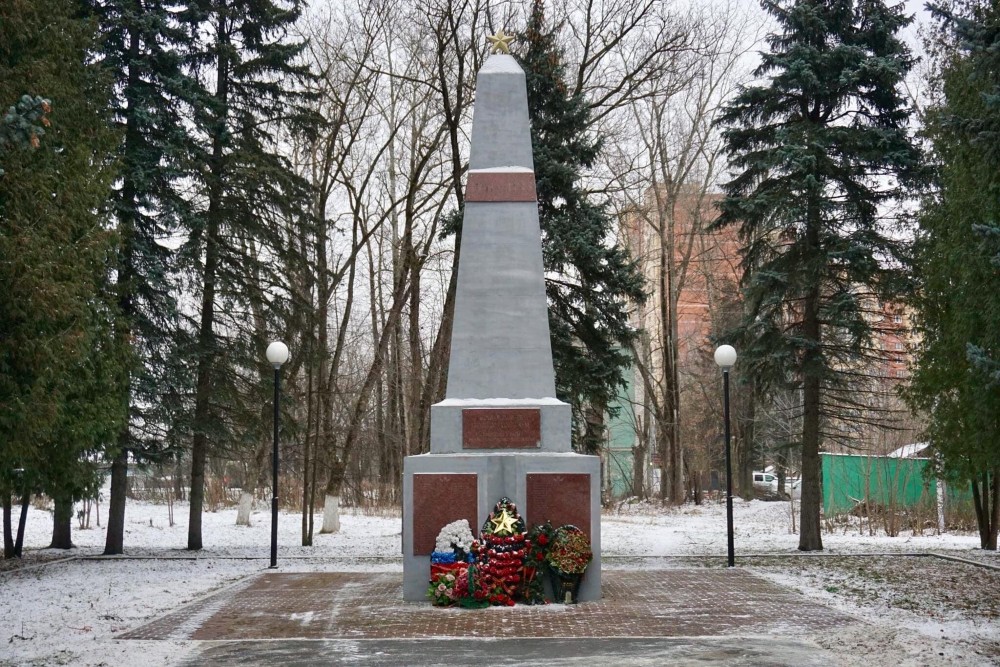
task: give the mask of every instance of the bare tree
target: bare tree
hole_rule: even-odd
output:
[[[670,78],[634,89],[629,107],[630,126],[637,128],[629,142],[620,142],[616,160],[622,219],[628,229],[626,235],[650,285],[652,297],[636,315],[638,324],[647,329],[647,344],[632,351],[655,427],[655,448],[660,470],[660,499],[678,504],[685,496],[682,430],[684,368],[696,368],[710,332],[708,313],[692,310],[716,306],[716,282],[735,271],[735,248],[727,247],[726,240],[705,232],[714,215],[714,190],[721,168],[719,138],[713,126],[716,110],[735,85],[738,73],[746,69],[745,56],[753,37],[745,14],[726,4],[693,18],[690,47],[668,66],[661,66]],[[701,403],[696,393],[686,400],[692,406]]]

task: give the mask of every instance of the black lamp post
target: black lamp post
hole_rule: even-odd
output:
[[[286,345],[278,340],[270,344],[266,351],[266,357],[268,361],[274,367],[274,393],[273,404],[274,408],[273,423],[272,480],[272,511],[270,557],[270,568],[277,568],[277,539],[278,517],[278,483],[279,461],[278,447],[280,415],[279,408],[280,384],[280,367],[289,360],[289,351]]]
[[[735,364],[737,357],[736,349],[729,345],[722,345],[715,350],[714,357],[715,362],[723,370],[724,398],[724,423],[725,445],[726,478],[727,492],[726,497],[727,509],[727,567],[734,567],[734,539],[732,493],[731,448],[729,387],[729,370]]]

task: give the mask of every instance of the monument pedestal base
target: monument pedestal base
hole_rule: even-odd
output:
[[[459,519],[467,519],[476,537],[495,503],[505,496],[515,502],[528,527],[548,521],[557,527],[564,524],[574,524],[589,535],[594,556],[580,586],[579,601],[587,601],[601,599],[600,518],[600,457],[568,453],[536,452],[506,453],[475,453],[429,454],[406,457],[404,461],[403,508],[404,599],[410,601],[425,601],[431,567],[429,560],[437,534],[444,525]]]

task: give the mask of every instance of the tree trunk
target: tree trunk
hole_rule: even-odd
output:
[[[237,507],[236,525],[251,527],[251,522],[250,520],[252,511],[255,493],[244,488],[241,492]]]
[[[306,406],[305,427],[303,442],[303,492],[302,501],[301,540],[302,546],[312,546],[312,528],[311,524],[312,514],[310,490],[312,477],[315,473],[316,441],[312,430],[315,417],[314,405],[315,401],[313,387],[315,380],[311,365],[306,371],[306,395],[305,402]]]
[[[120,241],[118,253],[116,290],[121,322],[117,335],[121,346],[135,351],[135,364],[142,364],[138,349],[142,346],[134,341],[134,330],[138,313],[137,243],[136,239],[137,213],[144,202],[138,191],[141,186],[136,183],[134,171],[125,168],[122,189],[123,206],[119,216],[118,234]],[[104,555],[121,555],[123,551],[125,512],[127,493],[127,475],[131,422],[128,417],[130,405],[126,404],[126,417],[117,438],[119,451],[112,461],[110,494]],[[128,29],[128,89],[136,90],[143,85],[139,67],[141,36],[137,27]],[[126,122],[124,154],[129,154],[144,142],[135,109],[130,109]],[[126,368],[126,383],[131,386],[134,380],[134,364]]]
[[[202,319],[199,337],[199,357],[195,398],[194,431],[191,453],[190,498],[189,525],[187,550],[200,550],[203,546],[201,524],[204,499],[205,472],[208,442],[205,430],[210,414],[211,384],[211,359],[214,355],[213,347],[214,299],[214,276],[209,283],[205,285],[202,303]],[[213,272],[217,261],[216,251],[209,252],[210,258],[206,263],[206,275],[211,264]]]
[[[776,454],[776,470],[778,485],[777,492],[780,497],[784,497],[786,490],[787,451],[782,450]]]
[[[20,512],[17,531],[14,544],[14,556],[19,558],[22,557],[25,531],[27,515],[31,496],[29,492],[24,492],[21,499]]]
[[[205,236],[205,259],[202,275],[202,297],[200,307],[200,320],[197,345],[198,357],[194,413],[194,431],[191,454],[190,506],[187,550],[202,550],[202,515],[204,499],[205,471],[208,443],[207,424],[211,416],[211,405],[213,366],[216,358],[214,328],[216,283],[220,259],[223,182],[223,145],[225,129],[225,117],[219,121],[213,141],[213,154],[209,164],[210,174],[209,203]],[[228,101],[228,62],[225,49],[221,49],[217,66],[217,100],[223,108]],[[219,34],[224,35],[227,28],[224,14],[219,17]]]
[[[822,550],[820,514],[821,507],[820,464],[819,450],[821,421],[821,381],[818,372],[823,366],[819,351],[822,342],[822,331],[819,318],[820,288],[818,279],[806,282],[808,286],[802,304],[801,336],[809,345],[803,352],[798,368],[802,381],[803,399],[801,504],[799,550],[807,551]],[[806,257],[819,246],[819,236],[822,223],[819,204],[812,194],[808,206],[805,235]]]
[[[61,549],[69,549],[74,548],[71,538],[71,530],[73,514],[73,502],[71,497],[62,496],[54,498],[53,529],[52,540],[48,548]]]
[[[3,532],[4,550],[4,559],[11,558],[14,556],[14,545],[12,529],[12,503],[10,494],[2,491]]]
[[[645,486],[644,482],[645,470],[645,461],[647,450],[647,445],[645,441],[641,439],[637,439],[637,444],[633,446],[632,485],[632,495],[641,499],[645,497]]]
[[[269,454],[273,445],[268,434],[263,434],[256,448],[245,478],[238,506],[236,525],[241,526],[250,526],[250,517],[256,490],[263,485],[263,480],[266,474],[266,466]],[[273,418],[270,414],[273,409],[272,405],[264,405],[262,411],[268,414],[262,414],[262,423],[270,423]]]
[[[657,420],[655,438],[656,450],[659,457],[659,467],[660,479],[659,498],[661,502],[667,502],[670,497],[668,459],[669,459],[668,444],[666,436],[666,425],[661,413],[657,413]]]
[[[113,460],[111,468],[111,482],[105,547],[103,555],[118,555],[123,554],[123,547],[127,484],[128,450],[122,445],[119,452]],[[119,439],[120,446],[125,437],[124,433]]]
[[[341,527],[340,522],[339,503],[340,497],[336,495],[326,495],[324,503],[324,508],[323,523],[321,533],[335,533],[339,532]]]
[[[312,467],[310,477],[308,497],[308,524],[307,529],[308,544],[305,544],[305,538],[303,546],[311,546],[314,534],[315,504],[317,485],[318,466],[319,458],[315,453],[313,456]]]
[[[641,334],[640,343],[641,347],[632,351],[643,380],[642,403],[642,410],[636,437],[636,443],[633,449],[633,495],[643,500],[647,497],[646,476],[647,457],[650,450],[650,432],[654,416],[651,404],[650,385],[643,374],[643,369],[648,366],[648,362],[651,356],[649,348],[649,339],[647,335]]]
[[[998,529],[1000,529],[1000,468],[994,468],[991,472],[991,519],[987,543],[984,548],[996,551],[998,543]]]
[[[329,477],[325,491],[323,521],[320,532],[322,534],[339,532],[340,528],[339,501],[344,479],[346,472],[346,455],[342,458],[337,458],[331,467]]]
[[[179,501],[185,501],[185,489],[183,475],[183,457],[180,453],[176,456],[175,467],[173,477],[173,484],[174,500]]]
[[[605,407],[600,404],[588,404],[585,409],[585,429],[583,439],[585,454],[594,455],[600,455],[604,447],[606,430],[605,419]]]
[[[422,266],[417,257],[417,250],[411,245],[406,249],[409,254],[410,274],[410,301],[408,327],[409,331],[408,340],[409,373],[408,382],[404,385],[406,411],[404,456],[421,453],[423,444],[421,440],[423,418],[421,399],[423,395],[423,360],[420,327],[421,286],[420,282]],[[402,476],[398,475],[392,480],[398,492],[396,495],[401,496]]]
[[[977,520],[977,524],[982,550],[996,550],[998,530],[1000,526],[1000,476],[995,469],[992,474],[983,472],[981,484],[974,477],[971,481],[971,488]]]
[[[746,392],[752,394],[747,403],[745,418],[740,420],[738,428],[740,434],[737,440],[739,444],[737,451],[737,484],[741,498],[747,501],[754,500],[753,475],[753,456],[755,436],[755,406],[756,396],[755,392]]]
[[[429,451],[430,431],[430,411],[431,405],[445,398],[448,371],[450,360],[450,343],[453,324],[457,289],[458,259],[460,253],[461,229],[459,229],[455,238],[455,255],[452,267],[452,276],[449,281],[439,329],[433,345],[420,403],[420,452]]]
[[[602,499],[602,504],[606,502],[610,503],[614,495],[614,491],[612,479],[612,454],[609,447],[607,456],[603,456],[605,441],[606,429],[604,421],[604,408],[600,405],[588,405],[587,411],[584,441],[587,447],[596,446],[596,451],[586,452],[600,457],[600,477],[602,481],[606,480],[606,487],[602,484],[599,488],[606,489]]]
[[[820,466],[819,446],[820,434],[821,387],[820,378],[810,370],[815,352],[807,352],[801,366],[805,369],[803,383],[802,479],[801,483],[800,524],[800,533],[799,550],[807,551],[822,550],[820,513],[821,507]],[[805,299],[803,318],[803,334],[806,340],[820,342],[820,327],[818,319],[818,288],[813,288]]]

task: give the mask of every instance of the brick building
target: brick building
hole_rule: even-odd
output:
[[[629,387],[619,404],[622,413],[609,423],[609,439],[606,457],[605,491],[617,496],[631,492],[628,481],[636,469],[632,456],[640,439],[655,442],[655,425],[646,391],[663,392],[664,346],[669,346],[667,322],[676,321],[677,349],[676,362],[680,384],[679,417],[686,469],[704,474],[711,469],[710,448],[718,430],[719,400],[718,371],[712,360],[713,345],[709,340],[714,328],[723,328],[725,319],[738,317],[737,295],[740,270],[739,240],[734,226],[721,230],[708,230],[717,215],[715,204],[723,195],[681,185],[671,190],[648,191],[643,203],[621,217],[621,240],[638,261],[649,295],[646,303],[633,309],[633,324],[645,333],[641,353]],[[867,364],[866,373],[882,386],[884,396],[893,396],[895,386],[907,377],[913,341],[909,313],[899,304],[874,304],[870,309],[875,334],[872,355],[881,359]],[[651,444],[645,452],[646,490],[654,494],[659,487],[658,470],[660,463],[656,447]],[[673,308],[661,297],[666,291],[676,295]],[[868,440],[871,434],[855,433],[853,437]],[[646,366],[645,381],[639,365]]]

